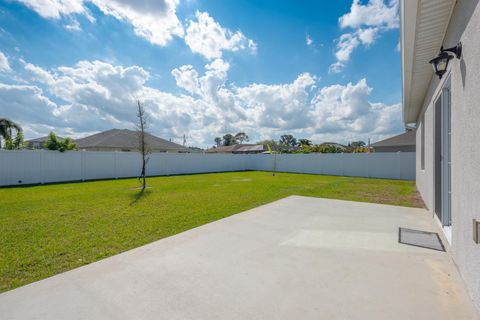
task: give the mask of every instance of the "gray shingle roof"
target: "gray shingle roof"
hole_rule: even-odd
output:
[[[249,146],[251,145],[239,144],[234,144],[236,145],[224,146],[220,146],[208,149],[206,152],[209,153],[231,153],[236,150],[245,146]]]
[[[264,145],[253,145],[249,146],[243,146],[234,151],[236,152],[261,152],[266,151],[266,149]]]
[[[126,129],[113,129],[75,140],[79,149],[86,148],[113,148],[134,149],[138,149],[138,145],[139,141],[138,136],[138,132]],[[151,150],[172,151],[188,152],[188,149],[180,145],[147,133],[146,134],[146,143]]]
[[[375,143],[371,144],[371,147],[377,147],[398,146],[414,146],[416,143],[416,134],[414,130],[409,130],[411,131],[406,131],[405,133],[382,140]]]
[[[208,153],[240,153],[257,152],[261,152],[266,150],[266,146],[262,145],[246,144],[234,144],[236,145],[226,146],[222,146],[211,148],[206,151]]]

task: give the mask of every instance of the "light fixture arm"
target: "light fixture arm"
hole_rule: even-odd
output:
[[[450,48],[444,49],[443,46],[441,47],[440,52],[449,52],[454,54],[457,59],[460,59],[462,54],[462,45],[460,41],[456,46]]]
[[[448,68],[449,61],[455,58],[460,59],[462,55],[462,45],[460,41],[456,46],[450,48],[444,49],[442,45],[439,53],[436,57],[429,61],[430,64],[432,64],[435,74],[441,79],[443,75],[447,72]]]

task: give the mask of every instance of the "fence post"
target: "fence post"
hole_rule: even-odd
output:
[[[85,181],[85,150],[80,151],[81,153],[81,181]]]
[[[114,153],[114,165],[113,163],[114,169],[114,178],[117,179],[118,179],[117,164],[117,155],[118,151],[115,150]]]
[[[401,151],[398,151],[397,154],[397,158],[398,174],[398,179],[401,179]]]
[[[367,155],[367,177],[369,178],[371,177],[370,168],[370,152],[368,152]]]
[[[44,167],[44,149],[40,149],[40,184],[44,184],[44,176],[45,178],[44,172],[45,168]]]

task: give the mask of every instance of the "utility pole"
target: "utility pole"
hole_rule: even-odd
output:
[[[183,138],[183,145],[185,148],[186,142],[186,136],[184,133]]]

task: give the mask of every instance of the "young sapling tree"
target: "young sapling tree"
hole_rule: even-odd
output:
[[[144,105],[137,99],[137,129],[139,146],[139,150],[141,154],[142,160],[142,167],[140,176],[138,178],[142,185],[141,189],[142,193],[146,187],[146,166],[149,159],[148,155],[150,152],[148,145],[146,141],[146,133],[148,117],[145,110]]]

